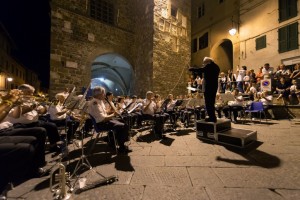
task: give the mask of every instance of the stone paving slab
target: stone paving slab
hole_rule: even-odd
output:
[[[166,156],[165,159],[166,166],[190,166],[209,167],[245,167],[245,165],[238,165],[235,163],[225,162],[219,161],[217,156],[211,155],[207,156]],[[248,162],[247,160],[244,161]]]
[[[136,167],[135,170],[131,183],[131,185],[161,185],[176,186],[180,186],[184,185],[187,186],[191,186],[191,183],[186,167]]]
[[[289,190],[277,189],[279,190],[274,190],[278,193],[284,197],[284,199],[291,200],[293,200],[300,199],[300,190]]]
[[[144,190],[144,186],[140,186],[118,185],[111,185],[107,186],[102,186],[95,189],[86,191],[81,193],[78,195],[74,195],[72,196],[74,200],[98,200],[103,199],[112,200],[110,199],[119,200],[138,200],[142,199]]]
[[[278,194],[267,189],[262,189],[242,188],[215,188],[209,187],[207,188],[206,189],[208,194],[211,200],[272,200],[280,200],[285,199],[278,195]]]
[[[292,189],[296,189],[300,187],[300,185],[292,180],[281,175],[285,174],[279,174],[269,170],[270,169],[256,168],[213,168],[213,169],[217,175],[222,181],[226,187],[233,187],[256,188],[277,188]]]
[[[188,167],[187,169],[191,180],[194,187],[224,187],[224,185],[221,180],[217,175],[212,168],[208,167]]]
[[[205,200],[209,200],[209,198],[204,188],[200,187],[188,187],[183,184],[180,186],[146,186],[143,198],[143,200],[159,200],[157,199],[166,200],[190,200],[194,199]]]
[[[146,166],[144,167],[151,166],[165,166],[165,157],[163,156],[130,156],[130,160],[131,164],[135,167],[136,166]]]

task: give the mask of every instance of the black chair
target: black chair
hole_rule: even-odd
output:
[[[110,141],[110,136],[109,138],[108,132],[112,132],[113,138],[114,146],[116,150],[116,154],[118,154],[117,145],[118,147],[115,135],[115,132],[112,130],[108,130],[110,131],[100,129],[100,128],[97,124],[95,118],[93,116],[89,115],[92,121],[94,130],[92,136],[91,135],[91,140],[92,140],[95,133],[96,133],[96,136],[94,140],[90,149],[89,153],[92,153],[93,150],[97,141],[105,134],[103,133],[107,133],[109,142],[111,143],[113,141]]]

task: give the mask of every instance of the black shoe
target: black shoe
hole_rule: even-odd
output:
[[[232,122],[232,123],[237,124],[238,122],[235,118]]]
[[[50,174],[51,170],[49,169],[42,168],[38,168],[37,172],[34,174],[34,177],[38,178],[42,177],[47,176]]]

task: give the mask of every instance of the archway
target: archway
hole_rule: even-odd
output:
[[[233,45],[231,41],[227,39],[225,39],[216,44],[215,46],[212,50],[211,54],[214,59],[219,66],[221,71],[226,72],[230,69],[232,70],[233,68]]]
[[[133,84],[133,71],[132,67],[126,59],[120,55],[115,53],[108,53],[99,56],[92,62],[91,71],[91,88],[94,88],[96,86],[102,86],[108,91],[112,92],[115,96],[126,95],[130,95]]]

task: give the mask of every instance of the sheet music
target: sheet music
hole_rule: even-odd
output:
[[[204,99],[202,97],[201,99],[197,98],[196,98],[194,102],[194,107],[201,107],[205,105]]]
[[[235,97],[230,93],[228,93],[222,94],[224,93],[220,94],[221,96],[221,100],[222,98],[223,102],[235,101]]]

